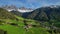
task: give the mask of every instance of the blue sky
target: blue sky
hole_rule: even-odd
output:
[[[43,6],[56,5],[60,5],[60,0],[0,0],[0,6],[5,5],[14,5],[18,7],[24,7],[22,6],[29,8],[38,8]]]

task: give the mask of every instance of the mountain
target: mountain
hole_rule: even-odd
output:
[[[52,20],[56,20],[60,21],[60,17],[59,19],[60,15],[60,6],[50,6],[46,7],[42,7],[35,10],[29,15],[28,16],[27,18],[33,19],[41,21],[45,21]]]
[[[15,15],[2,8],[0,8],[0,19],[16,19],[16,17],[14,16]]]
[[[7,10],[7,11],[12,13],[18,16],[26,17],[34,10],[32,8],[28,8],[24,7],[17,8],[17,7],[13,5],[9,6],[8,5],[0,7]]]
[[[19,7],[17,11],[22,12],[20,13],[30,12],[34,10],[31,8],[20,7],[20,9]]]
[[[10,12],[10,11],[15,10],[15,12],[18,8],[16,6],[12,5],[9,6],[7,5],[0,7],[4,9],[5,9]]]
[[[5,5],[7,6],[2,6],[2,8],[3,8],[10,12],[14,10],[14,11],[18,11],[22,13],[34,11],[32,10],[34,9],[30,8],[23,7],[17,8],[16,6],[12,5],[11,6]]]
[[[37,9],[33,11],[28,12],[30,11],[26,12],[23,11],[27,9],[28,8],[23,7],[18,9],[22,11],[14,11],[16,10],[10,11],[13,13],[19,16],[21,16],[25,18],[28,18],[41,21],[45,21],[54,20],[58,20],[59,22],[60,18],[59,20],[60,14],[59,16],[60,10],[59,11],[60,7],[60,6],[56,6],[52,5],[53,6],[42,7]],[[29,10],[30,10],[30,9],[29,8]]]
[[[46,7],[42,7],[35,10],[30,13],[32,14],[30,14],[25,18],[32,19],[42,22],[40,23],[43,24],[46,26],[51,26],[55,28],[55,27],[59,27],[60,29],[60,6],[48,6]]]
[[[22,8],[18,8],[20,9],[9,11],[12,13],[16,15],[24,17],[24,18],[28,16],[33,10],[30,8],[20,7]]]

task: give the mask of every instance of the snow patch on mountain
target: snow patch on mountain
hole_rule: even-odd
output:
[[[34,10],[23,9],[18,9],[18,11],[23,13],[26,12],[30,12]]]

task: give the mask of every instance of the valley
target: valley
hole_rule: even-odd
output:
[[[43,8],[39,8],[31,12],[28,12],[22,13],[18,11],[14,11],[14,10],[10,12],[7,10],[3,8],[0,8],[0,33],[5,32],[2,34],[60,34],[60,17],[59,19],[60,15],[60,9],[59,11],[60,7],[58,8],[52,7],[54,8],[48,7],[41,7]],[[49,12],[48,13],[48,11],[49,11]],[[58,11],[58,12],[57,13],[57,11]]]

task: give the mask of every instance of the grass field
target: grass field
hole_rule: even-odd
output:
[[[50,34],[46,31],[47,29],[39,27],[37,28],[37,27],[33,27],[28,29],[29,31],[27,31],[24,29],[24,23],[23,23],[23,20],[27,20],[28,22],[27,23],[29,24],[32,23],[32,24],[36,24],[34,20],[31,20],[31,19],[25,19],[20,17],[16,17],[19,18],[19,21],[16,21],[16,20],[10,20],[10,19],[0,19],[1,20],[4,21],[4,22],[0,22],[0,23],[4,23],[4,24],[0,25],[0,29],[7,31],[7,34]],[[6,23],[16,23],[16,24],[19,24],[19,26],[14,26],[9,24],[6,24]],[[5,23],[4,22],[5,22]]]
[[[0,29],[6,30],[4,31],[7,31],[8,34],[50,34],[45,30],[47,29],[41,28],[30,28],[28,32],[21,26],[19,27],[14,26],[5,24],[6,25],[2,25],[1,24]]]

